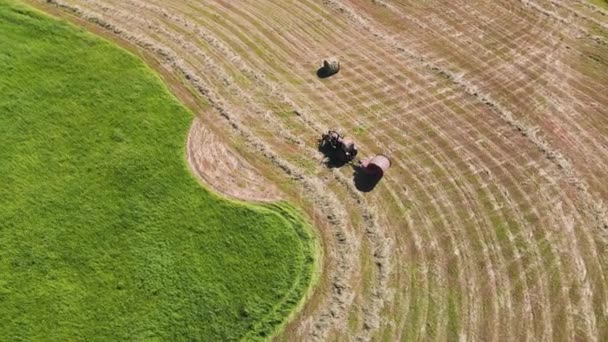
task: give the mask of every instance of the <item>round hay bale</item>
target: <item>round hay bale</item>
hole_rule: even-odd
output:
[[[361,162],[361,166],[366,174],[377,177],[382,177],[386,171],[390,168],[391,162],[389,158],[384,155],[380,154],[369,158]]]
[[[323,78],[331,76],[339,72],[340,70],[340,65],[339,61],[335,58],[329,58],[324,60],[321,67],[318,71],[317,73],[319,77]]]

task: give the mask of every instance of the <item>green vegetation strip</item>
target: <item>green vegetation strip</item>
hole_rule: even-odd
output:
[[[590,0],[588,1],[604,9],[608,9],[608,0]]]
[[[171,96],[160,80],[139,59],[103,40],[9,0],[0,0],[0,330],[3,340],[212,340],[256,339],[271,335],[301,300],[310,283],[313,266],[314,241],[303,218],[286,203],[256,206],[225,200],[203,189],[188,169],[185,160],[185,138],[193,116]]]

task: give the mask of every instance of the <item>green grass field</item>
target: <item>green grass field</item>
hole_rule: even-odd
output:
[[[2,340],[211,340],[253,339],[271,335],[299,302],[308,287],[313,270],[314,241],[300,215],[287,204],[257,206],[227,201],[205,190],[189,172],[185,159],[185,138],[193,116],[170,94],[158,77],[134,56],[97,37],[9,0],[0,0],[0,333]]]

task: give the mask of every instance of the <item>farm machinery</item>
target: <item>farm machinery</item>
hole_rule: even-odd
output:
[[[347,163],[352,161],[356,156],[358,151],[353,141],[344,137],[337,132],[331,130],[327,133],[323,134],[319,142],[319,148],[329,159],[342,163]]]
[[[341,164],[352,162],[357,155],[358,151],[354,143],[351,139],[345,138],[337,132],[331,130],[324,134],[319,141],[319,150],[322,151],[331,162]],[[365,174],[371,177],[376,177],[381,178],[391,165],[390,159],[386,155],[380,154],[376,154],[358,162],[358,168]]]
[[[325,156],[324,162],[330,167],[340,167],[347,163],[353,167],[354,171],[355,186],[361,191],[371,191],[375,185],[384,175],[391,165],[391,161],[388,156],[381,154],[373,155],[363,160],[359,160],[358,163],[352,163],[357,155],[358,151],[353,141],[344,137],[335,131],[331,130],[323,134],[319,140],[319,149]],[[323,60],[323,66],[318,70],[317,75],[322,78],[328,77],[339,72],[340,68],[340,63],[336,58]]]

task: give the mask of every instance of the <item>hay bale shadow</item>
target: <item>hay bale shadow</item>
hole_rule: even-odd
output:
[[[354,184],[357,190],[363,192],[370,192],[374,189],[381,179],[383,177],[380,175],[371,175],[363,171],[363,169],[359,166],[353,166],[353,178]]]
[[[328,68],[322,67],[318,69],[316,74],[319,78],[324,79],[329,77],[335,74],[335,73],[330,71]]]

